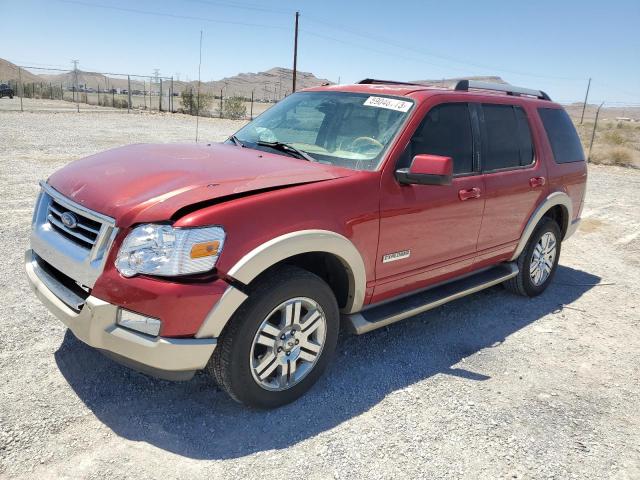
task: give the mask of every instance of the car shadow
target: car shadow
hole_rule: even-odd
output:
[[[560,265],[553,283],[543,295],[529,299],[510,294],[500,287],[495,287],[418,316],[362,336],[341,335],[333,364],[314,388],[295,403],[270,411],[257,411],[235,403],[204,374],[199,373],[189,382],[170,382],[154,379],[120,366],[78,340],[68,331],[55,357],[61,373],[79,397],[98,418],[118,435],[131,440],[142,441],[183,456],[200,459],[224,459],[240,457],[259,451],[285,448],[325,431],[368,410],[391,393],[438,374],[450,374],[475,382],[491,378],[481,372],[472,372],[455,366],[464,358],[484,349],[498,346],[511,334],[576,300],[601,279],[597,276]],[[295,417],[295,428],[285,419]]]

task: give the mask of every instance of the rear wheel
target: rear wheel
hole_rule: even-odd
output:
[[[552,219],[544,217],[530,238],[525,248],[517,259],[519,274],[503,284],[508,290],[521,295],[531,297],[541,294],[547,287],[555,275],[559,259],[561,247],[561,232],[557,223]]]
[[[293,266],[283,266],[261,278],[253,288],[250,296],[232,318],[227,328],[220,338],[208,368],[214,375],[217,381],[235,400],[251,406],[262,408],[272,408],[291,402],[306,392],[319,378],[334,353],[339,327],[339,314],[336,300],[329,286],[314,274]]]

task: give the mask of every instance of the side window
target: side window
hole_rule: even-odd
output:
[[[532,137],[527,117],[523,109],[519,107],[514,107],[518,126],[518,136],[520,155],[520,166],[526,166],[532,164],[534,160],[534,153]]]
[[[474,171],[473,164],[473,147],[471,121],[468,104],[464,103],[453,103],[439,105],[430,110],[414,134],[407,149],[400,161],[399,168],[408,167],[413,157],[419,154],[430,154],[453,157],[454,174],[469,173]]]
[[[520,166],[519,131],[515,112],[513,106],[509,105],[504,105],[482,104],[482,110],[484,118],[483,155],[482,160],[483,170],[488,171],[507,168],[511,168]]]
[[[556,163],[567,163],[571,162],[584,161],[584,154],[580,140],[568,114],[562,109],[539,108],[538,111],[551,146]]]

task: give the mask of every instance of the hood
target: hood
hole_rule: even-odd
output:
[[[74,162],[55,172],[48,180],[49,185],[65,196],[90,209],[116,219],[117,226],[127,226],[133,223],[168,220],[177,210],[190,205],[254,191],[339,178],[350,174],[350,170],[309,162],[291,157],[225,144],[163,144],[153,145],[139,144],[109,150]]]

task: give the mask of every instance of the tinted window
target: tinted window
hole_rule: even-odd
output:
[[[408,167],[413,157],[419,154],[431,154],[452,157],[454,166],[454,173],[468,173],[473,171],[473,148],[471,123],[468,105],[464,103],[455,103],[439,105],[430,110],[415,133],[408,148],[400,162],[399,167]]]
[[[518,126],[518,135],[520,154],[520,165],[523,166],[530,165],[534,159],[534,152],[531,133],[528,121],[525,113],[523,109],[519,107],[514,107],[514,109]]]
[[[485,129],[483,146],[484,145],[482,164],[484,170],[493,170],[520,166],[520,156],[518,138],[519,138],[518,127],[513,107],[510,105],[483,105],[484,125]]]
[[[576,131],[567,113],[561,109],[553,109],[543,108],[538,110],[551,145],[556,163],[564,163],[580,161],[584,161],[584,155],[580,141]]]

